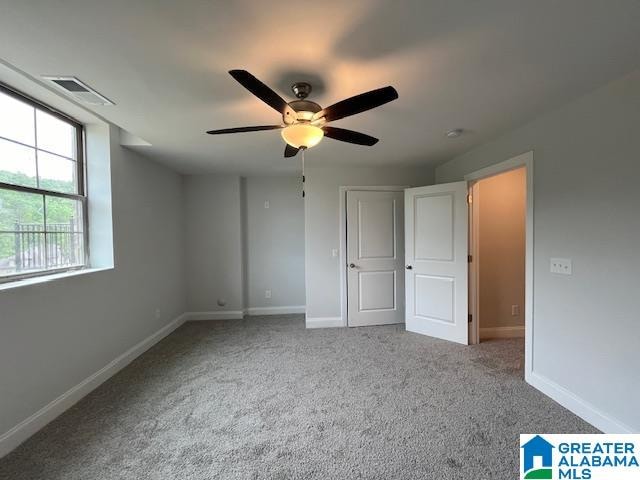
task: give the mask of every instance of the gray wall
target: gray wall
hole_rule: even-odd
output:
[[[380,167],[370,168],[366,167],[316,166],[308,164],[306,171],[305,229],[305,242],[307,318],[333,318],[340,317],[340,272],[339,257],[331,257],[332,249],[340,249],[339,226],[339,186],[419,186],[432,184],[434,179],[433,169],[426,167]]]
[[[227,175],[201,175],[185,177],[185,204],[188,310],[192,312],[209,312],[240,311],[246,308],[301,306],[305,304],[304,291],[304,214],[299,177],[254,177],[244,178]],[[272,289],[272,299],[265,299],[265,289]],[[264,201],[270,201],[270,209],[264,209]],[[219,299],[227,303],[222,306],[216,304]]]
[[[304,204],[301,194],[301,177],[248,177],[245,184],[246,206],[247,264],[248,307],[305,306],[304,271]],[[265,289],[272,289],[272,299],[265,299]],[[265,201],[269,201],[269,208],[265,208]]]
[[[640,243],[640,107],[640,70],[631,74],[485,145],[442,165],[436,172],[438,182],[461,180],[464,174],[504,160],[526,151],[534,150],[534,306],[533,369],[535,373],[558,384],[607,415],[625,424],[633,431],[640,431],[640,359],[638,344],[640,329],[638,313],[640,258],[637,247]],[[549,257],[567,257],[573,259],[573,276],[556,276],[549,272]]]
[[[0,291],[0,435],[34,413],[54,399],[94,373],[139,342],[160,329],[185,311],[185,298],[182,213],[182,181],[180,176],[161,166],[119,146],[117,136],[111,140],[111,165],[113,204],[114,269],[7,290]],[[161,312],[159,320],[154,316],[157,307]]]
[[[184,213],[186,228],[187,298],[188,309],[193,312],[238,311],[243,308],[242,228],[241,211],[241,184],[239,176],[223,175],[185,176],[185,196]],[[218,300],[227,303],[222,306],[217,304]]]
[[[479,270],[479,292],[480,328],[524,326],[525,268],[526,169],[519,169],[481,180],[474,194],[473,201],[479,211],[479,257],[475,260]],[[512,305],[519,305],[520,313],[512,316]]]

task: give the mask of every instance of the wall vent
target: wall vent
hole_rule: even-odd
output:
[[[69,96],[83,103],[94,105],[114,105],[116,104],[103,96],[75,77],[69,76],[43,76],[44,79],[52,83],[59,89],[64,92]]]

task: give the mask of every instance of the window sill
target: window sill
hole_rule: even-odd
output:
[[[86,275],[104,271],[113,270],[114,267],[102,267],[100,268],[88,268],[53,274],[27,278],[0,284],[0,291],[10,290],[23,287],[46,283],[62,279],[78,276]]]

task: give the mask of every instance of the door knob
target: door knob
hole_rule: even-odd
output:
[[[353,263],[350,263],[349,265],[350,269],[351,267],[352,269],[356,267],[357,266]]]
[[[405,269],[406,268],[408,270],[412,270],[413,266],[412,268],[412,265],[406,265]]]

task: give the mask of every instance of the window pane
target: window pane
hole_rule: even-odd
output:
[[[77,193],[76,168],[76,162],[65,158],[39,151],[37,157],[39,181],[39,188],[66,193]]]
[[[31,231],[30,229],[44,231],[44,205],[43,195],[0,189],[0,231]]]
[[[27,104],[11,96],[0,91],[0,131],[0,136],[14,140],[29,145],[35,145],[34,108]]]
[[[82,202],[77,200],[48,196],[45,198],[46,206],[46,228],[47,232],[63,232],[70,233],[83,231],[83,227]]]
[[[14,233],[0,233],[0,276],[12,274],[16,272],[16,239]]]
[[[8,183],[16,185],[33,187],[37,187],[36,172],[36,164],[35,151],[32,147],[27,147],[8,141],[0,139],[0,182]]]
[[[44,245],[44,234],[25,230],[26,231],[7,233],[0,233],[0,276],[32,272],[46,269],[46,263]]]
[[[76,159],[75,150],[75,128],[68,123],[63,121],[52,115],[38,109],[36,115],[37,137],[37,147],[70,158]]]
[[[0,187],[0,276],[4,282],[13,276],[23,274],[45,274],[49,270],[85,265],[84,200],[61,198],[49,195],[11,190],[12,186],[27,187],[31,189],[73,194],[78,194],[78,138],[76,125],[44,107],[33,107],[27,99],[22,100],[0,90],[0,184],[5,184],[6,188]]]
[[[83,243],[83,236],[80,234],[71,234],[61,228],[60,231],[54,231],[46,233],[47,257],[47,268],[52,269],[80,265],[84,264]]]

